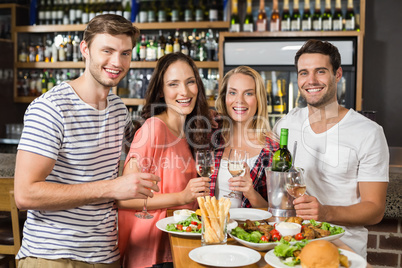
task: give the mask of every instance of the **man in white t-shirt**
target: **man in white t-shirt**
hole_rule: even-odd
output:
[[[307,101],[307,108],[296,108],[291,111],[275,125],[274,132],[279,135],[281,128],[289,128],[288,148],[292,153],[295,140],[297,141],[296,166],[304,168],[308,194],[293,200],[297,215],[307,220],[312,219],[345,226],[346,232],[341,240],[361,256],[366,257],[366,253],[368,232],[364,225],[372,225],[380,222],[384,214],[387,188],[389,177],[388,171],[389,155],[387,143],[381,126],[351,109],[347,109],[339,105],[337,101],[337,84],[342,77],[341,58],[337,48],[329,43],[316,40],[308,40],[296,54],[295,61],[298,77],[298,87],[301,95]]]

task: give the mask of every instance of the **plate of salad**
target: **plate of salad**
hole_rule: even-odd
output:
[[[257,228],[254,227],[249,229],[245,228],[246,223],[231,230],[232,231],[228,234],[239,243],[241,244],[259,251],[266,251],[272,249],[279,244],[281,240],[287,240],[292,245],[303,240],[309,241],[322,239],[330,241],[337,239],[343,236],[345,231],[342,227],[324,222],[318,222],[314,220],[309,221],[303,221],[302,226],[302,232],[290,237],[282,237],[275,228],[275,223],[273,222],[268,223],[255,221],[254,224]],[[303,226],[311,226],[307,228],[315,228],[319,231],[327,234],[327,236],[307,239],[305,235],[307,232]],[[256,230],[249,230],[254,229]]]
[[[186,236],[201,236],[201,227],[202,225],[201,220],[196,213],[192,213],[187,219],[179,222],[175,221],[173,216],[165,218],[160,220],[156,223],[156,227],[161,230],[165,232]],[[230,220],[227,226],[228,232],[237,226],[237,222],[233,220]]]
[[[304,246],[309,242],[307,241],[303,241],[297,242],[293,245],[286,241],[282,241],[279,245],[275,246],[276,247],[265,254],[264,259],[268,264],[276,268],[288,268],[292,267],[295,268],[303,268],[300,264],[300,260],[294,257],[293,252],[299,250],[301,251]],[[350,268],[366,268],[367,264],[366,260],[359,255],[353,252],[347,250],[339,249],[340,254],[346,256],[346,261]],[[342,261],[339,267],[344,267]]]

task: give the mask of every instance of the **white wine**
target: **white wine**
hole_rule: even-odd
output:
[[[304,195],[306,191],[306,185],[302,185],[294,184],[295,185],[290,184],[286,184],[286,189],[289,194],[290,195],[295,198],[297,198]]]
[[[197,173],[202,177],[209,177],[213,174],[215,169],[214,165],[208,166],[198,165],[197,163],[196,167]]]
[[[229,165],[228,169],[231,175],[234,177],[243,175],[244,171],[245,173],[245,167],[244,169],[243,163],[230,163],[229,161]]]

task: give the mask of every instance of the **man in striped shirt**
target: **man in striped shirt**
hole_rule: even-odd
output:
[[[150,180],[159,181],[159,177],[149,174],[134,174],[118,177],[119,163],[122,147],[129,146],[133,136],[133,126],[126,107],[120,98],[110,92],[110,88],[116,86],[127,73],[130,67],[131,55],[139,30],[121,16],[108,14],[95,17],[86,27],[80,49],[85,61],[86,69],[82,76],[73,81],[61,83],[32,102],[26,112],[24,119],[24,128],[18,149],[15,176],[15,195],[17,206],[21,209],[28,209],[28,216],[24,228],[22,245],[17,256],[20,261],[20,267],[71,267],[120,267],[117,240],[115,200],[153,197],[151,190],[158,191],[158,187]]]

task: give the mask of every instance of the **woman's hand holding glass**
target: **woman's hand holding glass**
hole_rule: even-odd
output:
[[[246,172],[246,168],[245,164],[247,160],[247,152],[243,150],[234,149],[230,149],[229,157],[228,162],[228,169],[232,177],[244,176],[245,172]],[[231,198],[239,198],[235,191],[232,190],[229,194],[224,196],[224,197]]]

